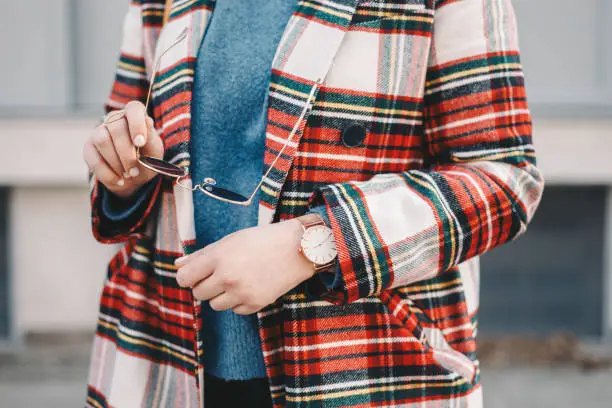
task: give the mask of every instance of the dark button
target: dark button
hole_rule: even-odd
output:
[[[353,123],[343,130],[342,135],[342,141],[345,146],[350,148],[360,146],[364,142],[367,132],[366,127],[359,123]]]

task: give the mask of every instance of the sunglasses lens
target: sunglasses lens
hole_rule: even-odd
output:
[[[204,190],[208,193],[212,195],[222,199],[227,200],[238,203],[244,203],[248,201],[248,198],[244,197],[244,196],[226,189],[220,188],[213,185],[206,185],[200,188]]]
[[[181,168],[172,164],[159,159],[154,158],[146,156],[140,156],[139,161],[148,168],[161,174],[173,177],[180,177],[185,175],[185,171]]]

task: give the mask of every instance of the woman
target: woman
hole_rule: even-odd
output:
[[[482,399],[475,343],[478,301],[478,256],[524,232],[539,203],[544,183],[536,165],[511,0],[311,0],[297,1],[177,0],[169,3],[169,21],[164,25],[164,0],[132,1],[125,23],[122,52],[106,118],[88,140],[83,153],[91,172],[92,221],[94,236],[101,242],[124,244],[110,263],[94,346],[87,405],[93,407],[346,406],[481,406]]]

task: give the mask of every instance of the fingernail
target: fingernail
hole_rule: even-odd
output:
[[[178,264],[183,262],[188,256],[183,256],[181,257],[180,257],[175,260],[175,264]]]
[[[140,173],[138,168],[136,167],[129,169],[129,174],[133,177],[138,177]]]
[[[120,179],[116,184],[119,186],[124,186],[125,184],[125,183],[124,179]]]
[[[142,135],[138,135],[134,138],[134,142],[135,146],[140,147],[144,146],[145,142],[145,137]]]

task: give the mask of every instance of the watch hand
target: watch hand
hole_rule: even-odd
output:
[[[325,238],[322,242],[314,246],[313,249],[318,247],[324,244],[328,239],[330,237],[333,235],[333,232],[330,232]]]
[[[324,244],[325,242],[325,240],[320,243],[314,246],[313,249],[318,247]]]

